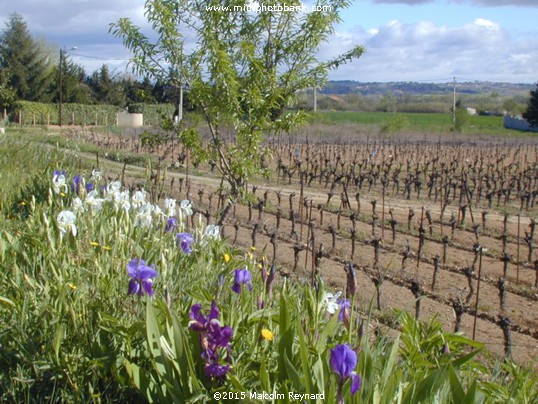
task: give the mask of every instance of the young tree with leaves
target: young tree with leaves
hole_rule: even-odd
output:
[[[528,101],[527,109],[525,113],[523,113],[523,118],[527,120],[531,127],[538,127],[538,83],[536,89],[530,91],[530,97]]]
[[[122,39],[124,44],[134,55],[132,62],[135,72],[151,75],[160,82],[168,82],[177,87],[188,87],[191,102],[204,116],[211,138],[210,158],[217,162],[217,167],[231,188],[231,202],[241,197],[248,179],[263,171],[263,160],[267,150],[261,146],[265,135],[285,132],[303,122],[303,111],[289,111],[300,91],[321,85],[327,78],[328,70],[360,56],[365,49],[359,45],[332,60],[324,62],[319,61],[316,56],[321,45],[326,42],[334,31],[334,25],[340,21],[339,13],[351,3],[346,0],[318,0],[314,5],[325,11],[304,12],[298,11],[302,6],[301,1],[262,1],[251,3],[244,0],[231,0],[224,2],[217,0],[147,0],[145,14],[158,39],[154,42],[125,17],[110,26],[112,34]],[[200,144],[197,133],[191,128],[187,128],[178,136],[192,145]],[[233,133],[233,142],[225,142],[224,133]],[[273,5],[281,5],[282,11],[270,11]],[[258,6],[257,12],[251,9]]]

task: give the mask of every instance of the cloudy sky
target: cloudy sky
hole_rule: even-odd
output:
[[[336,29],[336,34],[320,51],[320,59],[328,58],[346,50],[355,44],[363,44],[368,52],[357,61],[342,67],[331,75],[331,79],[345,79],[361,81],[403,81],[446,82],[455,77],[459,81],[472,81],[477,80],[522,83],[536,83],[538,79],[538,27],[535,20],[538,15],[538,0],[358,0],[342,14],[343,21]],[[0,20],[2,30],[12,13],[21,13],[34,37],[44,37],[50,43],[68,50],[75,46],[76,50],[71,51],[71,57],[90,74],[106,62],[114,72],[126,72],[129,54],[118,40],[108,33],[109,24],[121,17],[130,17],[136,25],[144,25],[144,0],[0,0]]]

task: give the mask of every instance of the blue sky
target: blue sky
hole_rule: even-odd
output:
[[[476,80],[525,83],[536,83],[538,79],[538,0],[360,0],[352,3],[351,7],[342,13],[343,22],[336,27],[335,35],[320,50],[319,59],[325,59],[344,51],[356,44],[365,45],[367,52],[360,59],[331,73],[330,78],[363,81],[404,81],[447,82],[455,76],[458,81],[472,81]],[[144,25],[143,10],[145,0],[17,0],[0,0],[0,27],[4,27],[11,13],[17,12],[22,15],[33,35],[44,38],[55,46],[70,49],[73,45],[79,48],[70,55],[76,62],[84,66],[88,74],[106,63],[117,73],[125,72],[129,53],[124,49],[119,40],[108,34],[108,25],[121,17],[129,17],[138,25]]]

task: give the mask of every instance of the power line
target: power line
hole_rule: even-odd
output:
[[[78,53],[69,52],[68,54],[74,56],[82,57],[92,59],[104,60],[123,61],[129,61],[132,59],[128,58],[110,58],[93,56],[80,54]]]

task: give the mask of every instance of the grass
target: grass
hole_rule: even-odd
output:
[[[452,126],[452,115],[439,113],[407,113],[363,112],[329,111],[323,111],[313,114],[311,121],[314,123],[321,123],[334,125],[347,124],[351,124],[373,126],[379,126],[391,119],[396,115],[404,117],[407,121],[407,125],[402,131],[422,133],[426,131],[434,133],[449,133]],[[527,133],[504,128],[502,117],[498,116],[469,116],[469,120],[464,126],[463,133],[476,134],[508,135],[515,136],[531,136]]]

